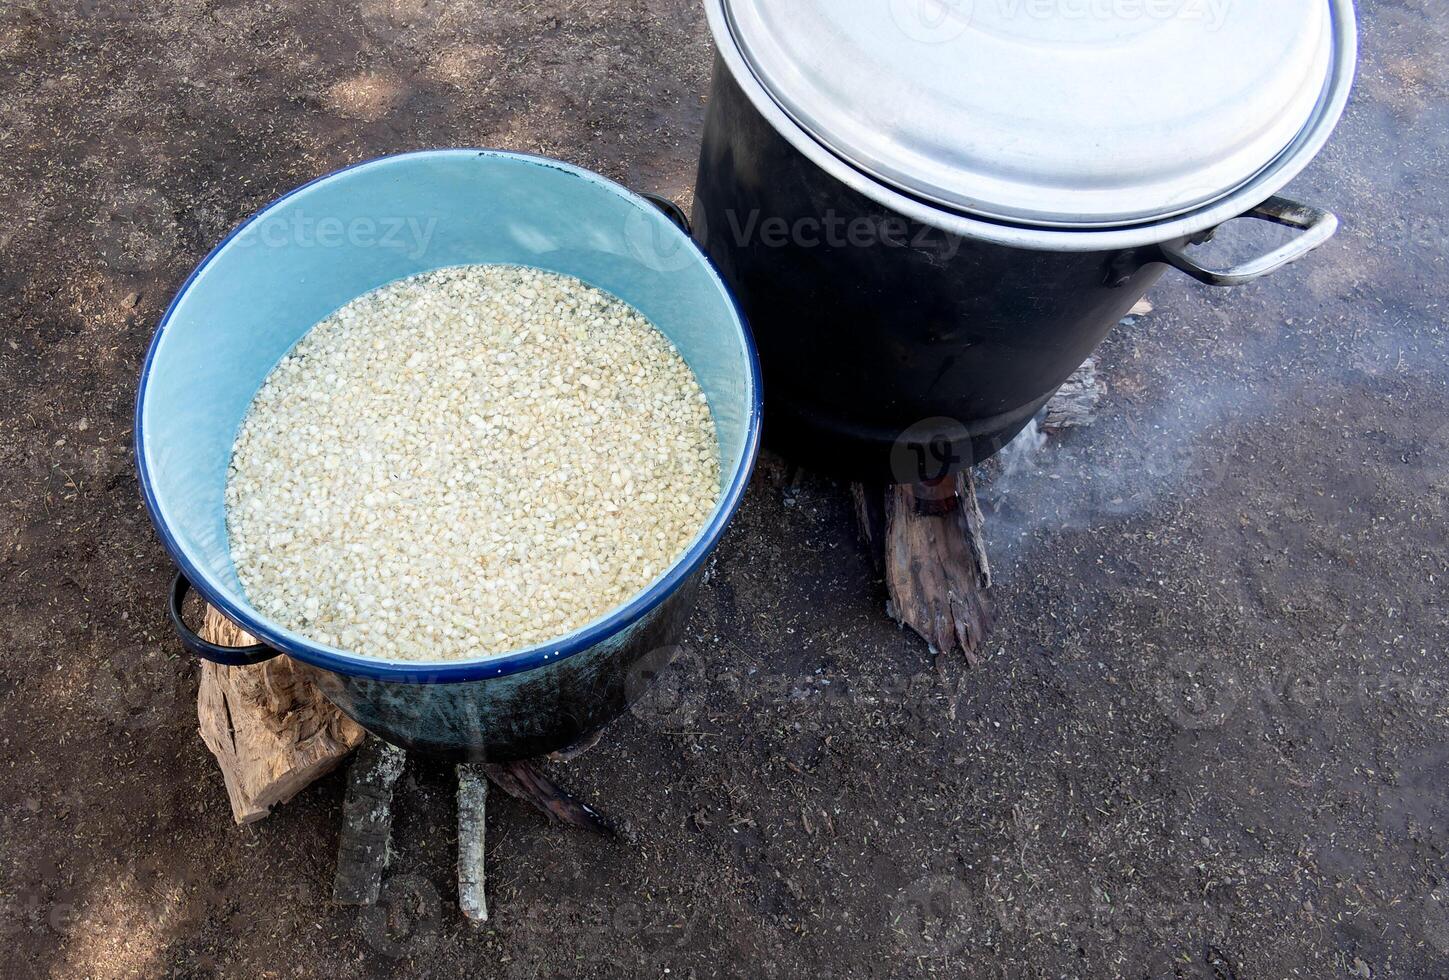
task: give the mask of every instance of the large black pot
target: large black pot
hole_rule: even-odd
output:
[[[718,50],[695,195],[694,234],[732,285],[757,337],[765,376],[766,442],[806,464],[853,478],[909,482],[937,477],[991,457],[1018,434],[1171,264],[1213,285],[1233,285],[1257,278],[1303,256],[1331,237],[1338,222],[1328,213],[1269,196],[1296,170],[1289,163],[1275,176],[1192,214],[1123,229],[1063,230],[984,221],[886,186],[826,149],[775,104],[731,39],[723,0],[709,4]],[[1226,271],[1203,269],[1184,250],[1210,238],[1218,225],[1235,217],[1253,217],[1302,229],[1304,233],[1270,255]],[[1319,129],[1305,134],[1297,148],[1300,170],[1325,139],[1342,106],[1328,105]],[[1353,66],[1340,64],[1329,100],[1345,97]]]

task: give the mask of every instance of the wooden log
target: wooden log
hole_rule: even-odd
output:
[[[885,486],[854,483],[851,487],[859,536],[873,562],[877,574],[884,575],[885,539],[886,533]]]
[[[989,594],[991,578],[984,537],[984,520],[969,471],[956,475],[955,509],[944,513],[920,506],[921,498],[934,499],[933,493],[906,485],[894,485],[885,490],[885,576],[894,618],[913,629],[926,640],[934,654],[960,648],[970,665],[979,662],[978,651],[990,632],[993,618]]]
[[[1044,432],[1055,433],[1065,429],[1086,426],[1094,420],[1105,392],[1105,387],[1098,374],[1095,358],[1089,358],[1061,387],[1046,406],[1040,427]]]
[[[919,633],[937,655],[958,647],[973,666],[994,622],[990,596],[991,576],[984,535],[984,521],[973,476],[968,472],[941,480],[891,486],[852,484],[852,494],[860,537],[888,588],[891,617]],[[1053,432],[1091,423],[1105,391],[1092,357],[1048,401],[1040,427]],[[1131,311],[1133,316],[1148,315],[1153,307],[1144,299]]]
[[[339,839],[338,858],[333,887],[333,901],[339,904],[369,906],[376,904],[382,876],[390,859],[390,841],[393,788],[405,766],[406,752],[379,739],[369,738],[349,768],[349,781],[343,809],[343,824]]]
[[[909,626],[925,640],[934,654],[960,649],[970,665],[978,662],[978,651],[990,632],[993,620],[989,593],[991,577],[984,536],[984,520],[970,472],[950,477],[950,502],[944,502],[941,485],[852,485],[852,492],[862,540],[886,582],[889,597],[888,612],[898,623]]]
[[[221,767],[236,823],[247,824],[261,819],[310,784],[333,770],[363,739],[366,733],[325,699],[288,656],[247,667],[224,667],[208,662],[202,664],[197,707],[200,734]],[[228,646],[247,646],[257,641],[209,606],[199,634],[207,641]]]
[[[539,772],[531,762],[524,761],[501,764],[482,764],[478,766],[496,786],[515,798],[531,804],[553,822],[557,821],[597,833],[612,836],[616,831],[611,822],[594,808],[579,801]]]
[[[464,916],[471,922],[479,924],[487,922],[485,849],[486,805],[488,790],[488,778],[481,766],[465,764],[456,766],[457,782],[458,880],[459,903]]]
[[[956,512],[959,506],[957,478],[951,474],[939,478],[904,485],[908,491],[909,500],[916,514],[927,516],[944,516]]]

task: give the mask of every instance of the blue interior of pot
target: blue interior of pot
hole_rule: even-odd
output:
[[[383,158],[336,173],[290,193],[240,228],[202,263],[178,294],[155,336],[142,373],[136,419],[137,458],[144,496],[167,548],[200,592],[262,640],[298,657],[338,671],[394,676],[388,665],[317,646],[261,616],[247,601],[229,554],[223,498],[229,458],[240,423],[268,372],[313,325],[357,296],[397,279],[442,267],[473,263],[519,263],[571,275],[620,297],[643,313],[672,341],[698,377],[716,421],[724,483],[720,505],[687,554],[645,594],[564,642],[488,661],[487,673],[450,664],[435,678],[454,679],[516,672],[611,634],[661,600],[713,547],[743,493],[759,435],[758,369],[747,329],[726,286],[690,239],[652,205],[597,175],[550,160],[495,151],[445,150]]]

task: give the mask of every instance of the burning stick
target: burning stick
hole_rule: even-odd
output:
[[[338,862],[333,887],[333,900],[339,904],[368,906],[376,903],[383,873],[388,863],[391,825],[393,788],[405,765],[407,752],[375,738],[369,738],[349,768],[349,782],[343,808],[343,826],[339,842]]]
[[[991,579],[984,538],[984,520],[976,498],[974,481],[968,471],[932,484],[895,485],[882,488],[855,484],[853,490],[865,537],[879,558],[891,599],[888,608],[894,620],[912,628],[927,641],[933,654],[959,647],[971,665],[978,663],[978,650],[989,633],[993,622],[989,593]]]
[[[480,767],[491,781],[511,796],[531,804],[549,818],[550,822],[557,821],[597,833],[612,835],[616,832],[610,821],[591,807],[578,801],[536,770],[530,761],[502,764],[485,764]]]
[[[973,667],[979,660],[978,652],[993,627],[993,616],[990,598],[991,575],[983,530],[985,521],[977,499],[975,481],[969,471],[937,480],[885,487],[854,484],[852,490],[858,523],[864,540],[886,582],[890,598],[887,608],[894,619],[917,632],[937,655],[958,647]],[[1104,391],[1091,358],[1062,387],[1046,407],[1042,427],[1053,431],[1089,423],[1094,416]],[[1133,310],[1133,315],[1146,315],[1152,307],[1145,301]]]

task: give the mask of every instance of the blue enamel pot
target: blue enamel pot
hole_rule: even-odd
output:
[[[568,747],[623,713],[675,651],[705,563],[740,503],[757,453],[761,412],[759,367],[752,338],[730,291],[684,228],[683,215],[663,201],[648,201],[593,173],[554,160],[487,150],[438,150],[381,158],[323,177],[288,194],[246,222],[204,260],[181,288],[158,327],[142,369],[136,406],[136,455],[143,497],[163,543],[179,569],[170,600],[172,618],[188,651],[228,665],[257,663],[282,654],[294,658],[337,706],[369,731],[407,749],[478,761],[512,761]],[[721,498],[710,519],[676,563],[632,600],[582,628],[545,645],[478,660],[418,663],[374,659],[317,643],[264,616],[247,599],[229,553],[223,494],[234,438],[253,397],[272,368],[313,325],[349,301],[386,283],[434,269],[473,263],[517,263],[575,276],[632,304],[669,337],[698,377],[714,415],[722,465]],[[205,642],[181,621],[180,602],[192,588],[260,642],[251,648],[224,648]]]

